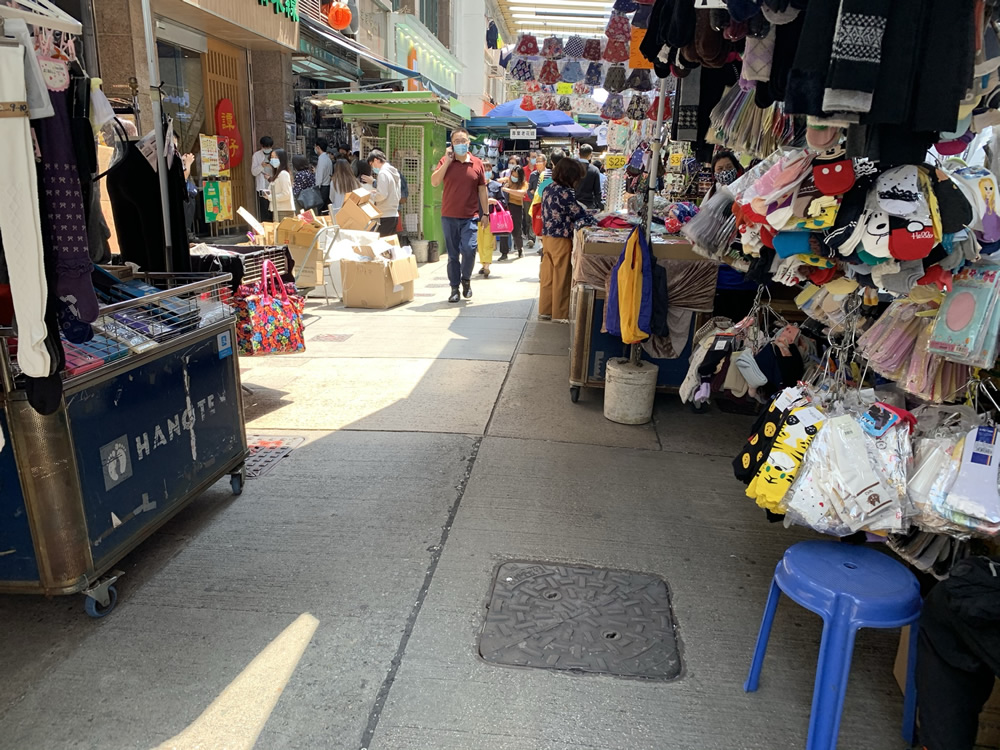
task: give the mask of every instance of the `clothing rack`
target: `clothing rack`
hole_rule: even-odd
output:
[[[29,25],[80,36],[84,30],[82,24],[49,0],[17,0],[17,4],[23,8],[12,7],[5,5],[0,5],[0,23],[6,18],[23,20]]]

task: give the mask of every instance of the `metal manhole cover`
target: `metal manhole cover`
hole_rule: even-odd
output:
[[[667,584],[661,578],[641,573],[580,566],[562,566],[536,562],[510,562],[499,567],[478,649],[486,661],[504,665],[578,671],[663,680],[678,678],[682,668]]]
[[[253,435],[248,437],[249,455],[245,463],[247,478],[258,478],[270,472],[278,462],[286,457],[297,447],[305,441],[305,437],[283,436],[263,436]]]
[[[354,334],[318,334],[312,338],[313,341],[322,342],[326,342],[341,343],[347,341]]]

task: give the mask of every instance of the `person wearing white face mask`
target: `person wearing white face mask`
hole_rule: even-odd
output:
[[[294,216],[296,212],[291,175],[289,171],[286,152],[282,149],[274,149],[271,154],[269,165],[274,172],[270,182],[270,207],[273,214],[273,221],[278,222],[285,218]]]
[[[261,148],[252,155],[251,164],[251,173],[255,180],[255,187],[257,198],[257,218],[261,221],[272,221],[272,216],[269,205],[270,199],[270,180],[273,175],[272,169],[269,163],[273,149],[273,139],[268,136],[262,136],[259,141]]]
[[[366,159],[372,171],[373,176],[362,175],[359,179],[363,183],[370,186],[374,183],[375,189],[374,202],[381,215],[379,227],[379,235],[383,237],[396,234],[396,230],[399,214],[399,204],[401,193],[399,171],[387,161],[385,153],[378,149],[373,149]]]
[[[487,183],[483,163],[469,153],[469,132],[462,128],[455,128],[451,135],[451,145],[438,163],[431,176],[431,186],[436,187],[443,186],[441,205],[442,227],[448,254],[448,273],[451,291],[448,302],[457,303],[463,296],[468,299],[472,298],[471,277],[478,251],[477,231],[480,218],[488,219],[488,198]]]

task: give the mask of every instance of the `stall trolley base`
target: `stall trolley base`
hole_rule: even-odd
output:
[[[582,388],[604,388],[607,362],[611,359],[628,356],[628,347],[616,336],[601,331],[604,317],[605,290],[586,284],[578,284],[572,290],[570,302],[570,368],[569,381],[571,401],[575,403],[579,400]],[[643,352],[642,359],[655,363],[659,367],[657,393],[676,393],[687,374],[694,332],[703,322],[704,315],[696,313],[693,317],[685,348],[679,357],[671,359],[655,359]]]

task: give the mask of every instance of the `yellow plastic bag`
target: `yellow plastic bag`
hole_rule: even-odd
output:
[[[477,232],[478,253],[480,262],[484,264],[488,264],[492,263],[496,243],[495,238],[490,229],[487,221],[480,221]]]

